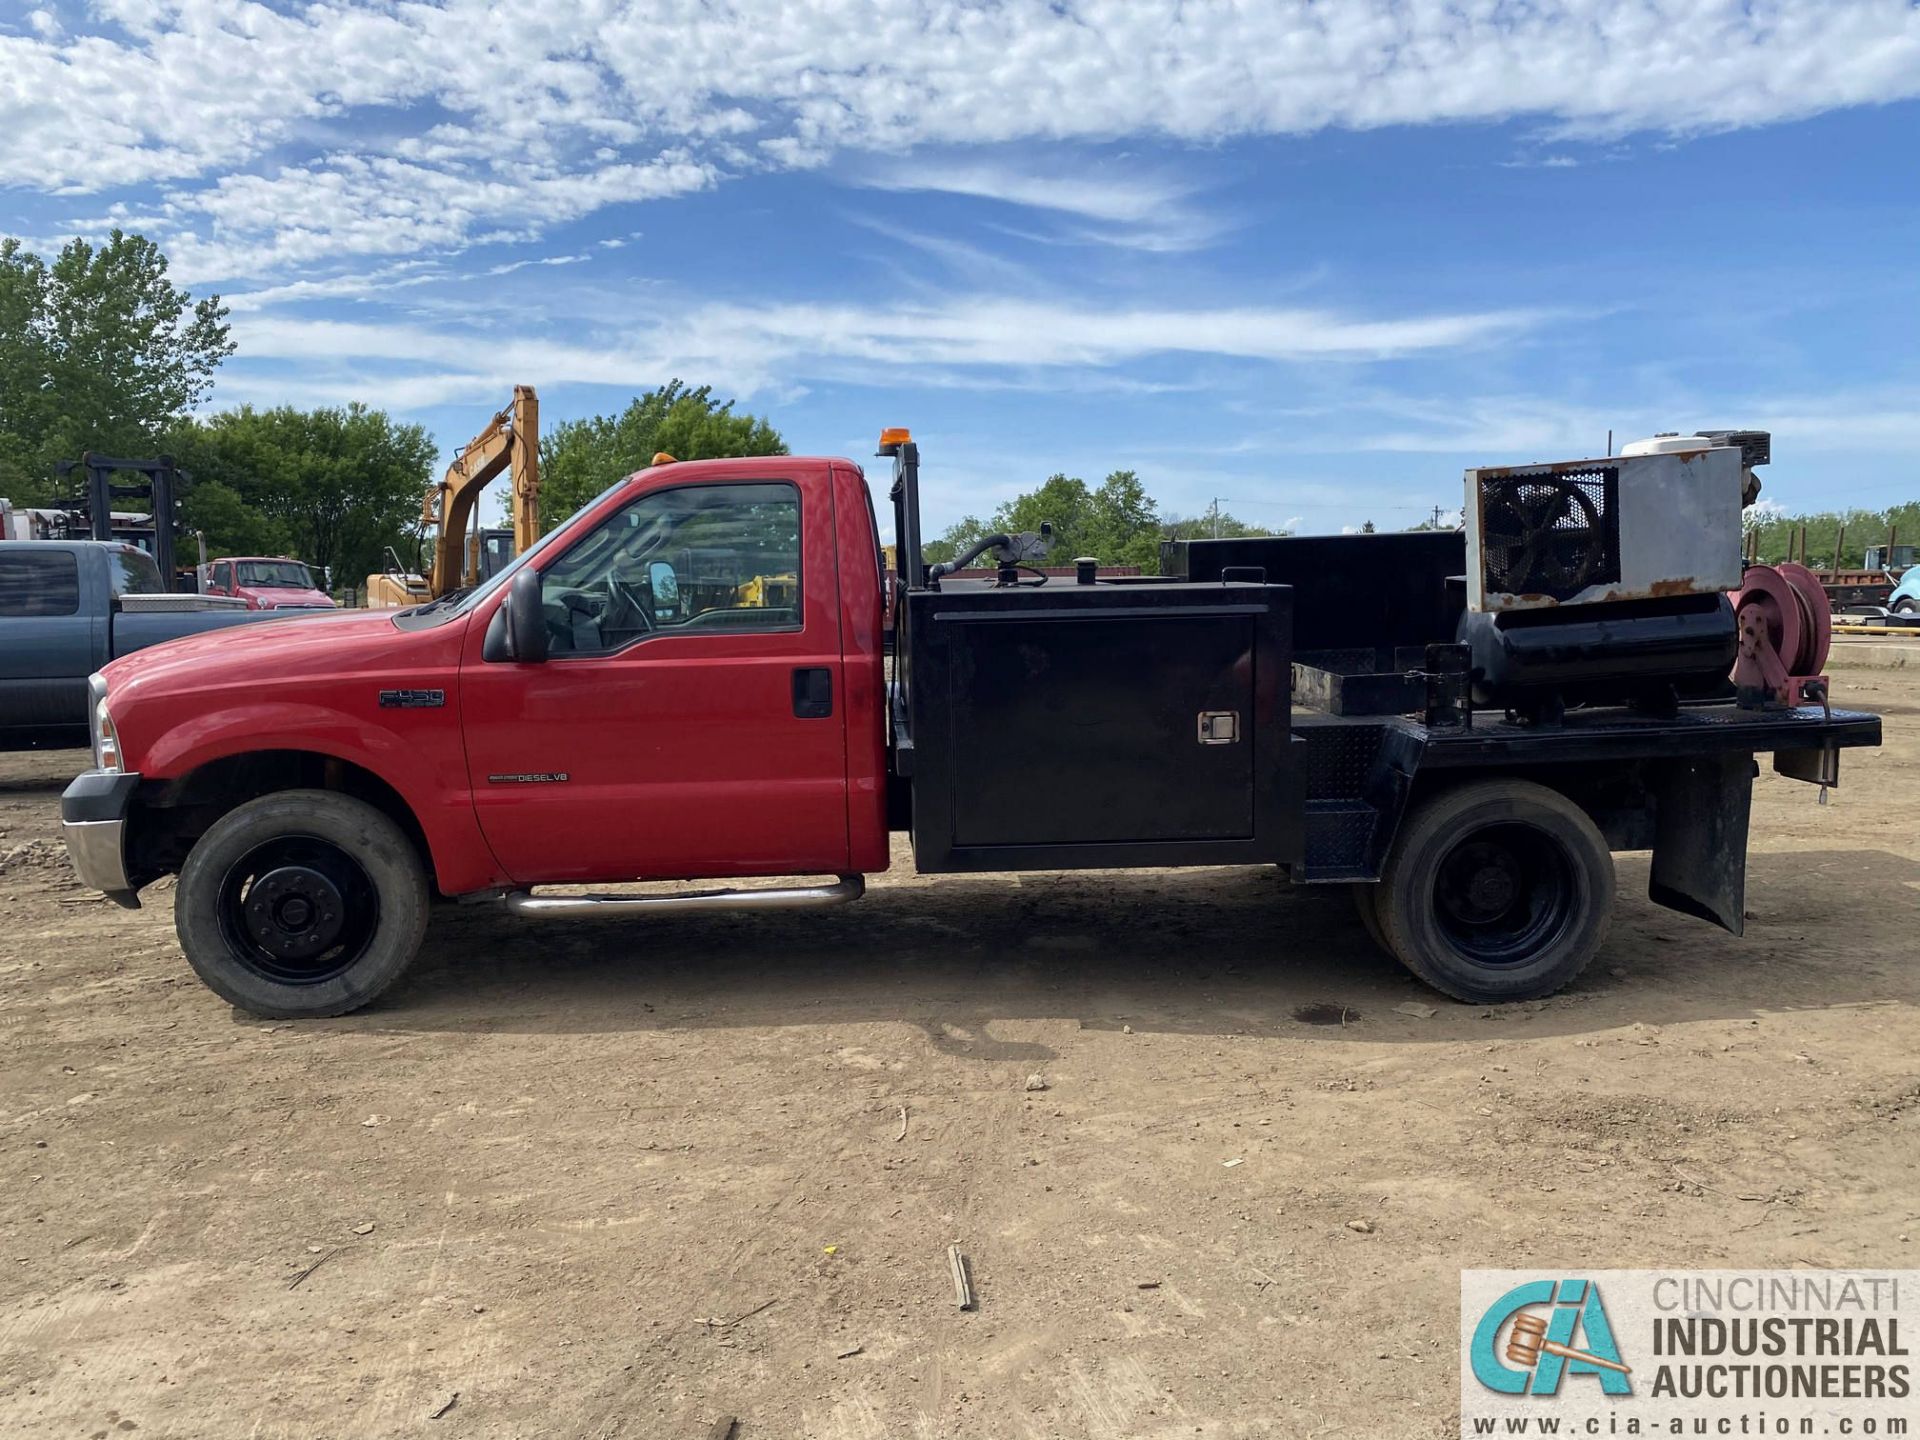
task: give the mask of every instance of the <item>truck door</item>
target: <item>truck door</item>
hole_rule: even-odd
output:
[[[86,679],[101,661],[107,620],[103,596],[95,607],[83,606],[78,554],[69,549],[35,545],[0,546],[0,681],[0,723],[23,727],[84,725],[87,717]]]
[[[704,480],[662,485],[617,506],[567,547],[539,560],[551,655],[543,663],[489,662],[481,657],[492,606],[481,606],[470,627],[461,677],[461,701],[473,795],[483,832],[506,873],[521,883],[821,873],[846,869],[848,857],[846,726],[831,492],[781,479]]]

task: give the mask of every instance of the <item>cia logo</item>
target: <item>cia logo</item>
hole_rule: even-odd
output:
[[[1590,1376],[1597,1379],[1605,1396],[1631,1396],[1630,1369],[1623,1361],[1597,1285],[1578,1278],[1534,1281],[1513,1288],[1487,1308],[1475,1328],[1470,1347],[1471,1368],[1482,1387],[1508,1395],[1554,1396],[1558,1393],[1564,1376]],[[1544,1315],[1533,1308],[1549,1307]]]

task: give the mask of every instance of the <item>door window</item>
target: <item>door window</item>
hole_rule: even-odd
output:
[[[166,593],[166,587],[155,560],[145,552],[133,547],[122,547],[108,552],[108,570],[112,591],[116,596],[131,594],[140,595]]]
[[[782,482],[677,487],[649,493],[621,508],[542,572],[543,606],[555,655],[606,653],[655,635],[784,631],[801,629],[800,503],[796,486]]]
[[[13,551],[0,554],[0,616],[21,617],[47,617],[73,615],[79,610],[78,560],[71,552],[51,552]]]

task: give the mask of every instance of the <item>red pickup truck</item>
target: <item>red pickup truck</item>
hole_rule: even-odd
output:
[[[336,608],[334,600],[315,584],[314,575],[304,563],[284,557],[242,557],[216,559],[204,568],[204,593],[244,599],[251,610],[316,610]]]
[[[1432,985],[1474,1001],[1524,998],[1565,985],[1602,943],[1613,896],[1612,848],[1654,848],[1654,898],[1738,932],[1753,752],[1777,751],[1802,778],[1834,783],[1839,747],[1879,743],[1878,717],[1836,709],[1736,706],[1731,693],[1675,706],[1667,672],[1723,682],[1735,639],[1724,596],[1662,601],[1643,622],[1629,605],[1555,654],[1552,683],[1579,678],[1581,704],[1528,723],[1471,689],[1457,577],[1467,557],[1460,533],[1203,542],[1170,557],[1176,576],[1037,578],[1038,536],[993,536],[994,579],[958,582],[920,556],[917,449],[902,431],[885,435],[902,574],[891,597],[866,476],[848,459],[781,457],[660,464],[621,480],[477,590],[406,610],[341,614],[184,640],[113,661],[94,680],[94,766],[62,798],[68,845],[80,877],[130,907],[140,886],[177,871],[176,924],[187,959],[210,987],[241,1008],[266,1016],[337,1015],[369,1002],[402,974],[422,940],[432,898],[494,893],[517,916],[839,904],[889,864],[889,831],[909,831],[920,871],[1236,864],[1280,865],[1296,881],[1353,884],[1370,933]],[[786,875],[817,882],[701,893],[536,894],[539,886]],[[1357,637],[1406,663],[1363,677],[1338,670]],[[891,675],[881,645],[890,598],[898,637]]]

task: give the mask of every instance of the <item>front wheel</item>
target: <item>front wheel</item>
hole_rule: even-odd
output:
[[[283,791],[245,803],[222,817],[197,841],[181,871],[175,901],[176,930],[191,967],[212,990],[242,1010],[270,1019],[337,1016],[367,1004],[392,984],[410,964],[425,933],[429,896],[423,865],[413,845],[392,819],[363,801],[329,791]]]
[[[1615,891],[1614,867],[1606,842],[1584,810],[1559,792],[1528,781],[1492,779],[1445,791],[1419,804],[1405,819],[1387,860],[1376,907],[1381,931],[1388,947],[1415,975],[1437,990],[1467,1002],[1489,1003],[1535,998],[1559,990],[1581,971],[1603,942],[1611,920]]]
[[[1893,605],[1893,613],[1902,616],[1911,616],[1919,607],[1912,597],[1903,597]]]

